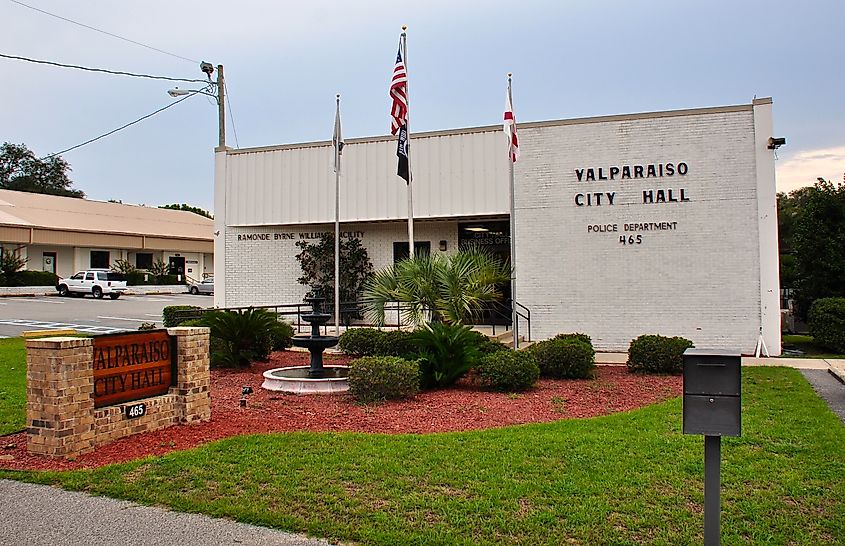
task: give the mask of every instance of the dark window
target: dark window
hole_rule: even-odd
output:
[[[126,277],[123,273],[115,272],[107,272],[106,274],[105,272],[106,279],[104,280],[113,281],[126,281]]]
[[[136,262],[135,267],[138,269],[143,269],[147,270],[151,268],[153,264],[153,253],[136,253]]]
[[[110,267],[110,253],[107,251],[90,251],[90,268],[106,269]]]
[[[87,272],[85,278],[86,281],[91,281],[95,280],[95,274],[92,272]]]
[[[393,253],[394,263],[408,258],[409,254],[408,242],[393,242]],[[423,254],[430,255],[431,245],[430,241],[415,241],[414,246],[415,254]]]

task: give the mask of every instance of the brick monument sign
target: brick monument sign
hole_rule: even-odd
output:
[[[27,447],[30,452],[49,456],[68,457],[90,452],[97,446],[134,434],[172,426],[210,420],[209,369],[209,332],[207,328],[179,327],[147,332],[132,332],[86,338],[58,337],[27,340]]]

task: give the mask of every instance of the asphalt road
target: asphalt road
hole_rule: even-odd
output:
[[[17,337],[24,331],[72,328],[82,332],[93,333],[109,333],[125,330],[136,330],[143,322],[153,322],[160,327],[163,307],[174,305],[195,305],[205,307],[213,307],[213,297],[208,295],[169,294],[165,295],[125,295],[114,301],[108,298],[98,299],[88,296],[81,298],[64,298],[57,296],[19,297],[10,297],[0,298],[0,337]]]

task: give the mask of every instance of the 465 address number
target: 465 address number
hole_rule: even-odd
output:
[[[642,235],[630,235],[626,236],[621,234],[619,237],[619,243],[623,245],[638,245],[642,243]]]
[[[143,403],[133,404],[124,406],[124,412],[127,418],[138,418],[144,416],[146,413],[146,405]]]

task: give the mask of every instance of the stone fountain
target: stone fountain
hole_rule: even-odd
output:
[[[323,365],[323,350],[338,344],[338,336],[320,336],[320,326],[326,324],[332,315],[322,312],[321,305],[325,299],[318,294],[305,300],[312,305],[312,313],[302,315],[302,319],[311,325],[311,334],[304,336],[294,336],[292,342],[294,346],[306,348],[310,353],[310,365],[270,369],[264,373],[263,389],[299,394],[340,392],[348,390],[348,366]]]

